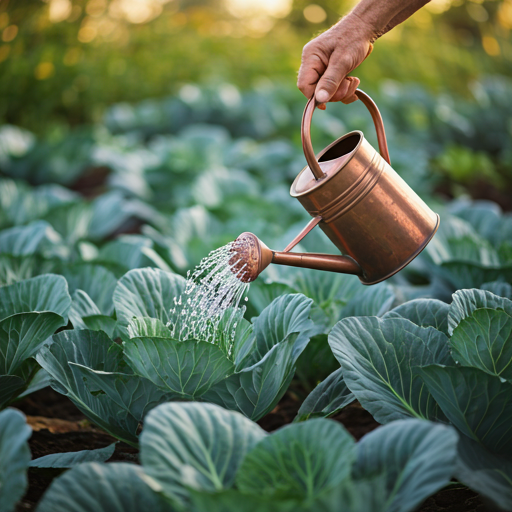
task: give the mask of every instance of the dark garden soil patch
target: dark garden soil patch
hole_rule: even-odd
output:
[[[48,387],[31,394],[22,400],[13,405],[27,416],[37,416],[49,418],[56,418],[71,421],[76,421],[85,420],[86,418],[68,398],[58,393],[51,388]]]
[[[116,441],[113,437],[89,422],[86,418],[69,399],[48,387],[27,397],[13,405],[27,415],[27,421],[33,430],[29,443],[30,448],[33,459],[55,453],[61,453],[102,448]],[[26,494],[16,508],[16,512],[33,511],[45,491],[51,483],[63,471],[56,469],[47,469],[29,468],[28,474],[29,486]],[[138,450],[125,443],[118,442],[110,461],[138,463]]]
[[[26,414],[28,423],[34,430],[29,442],[33,459],[50,454],[101,448],[115,442],[114,438],[88,421],[73,404],[70,400],[49,388],[44,388],[14,405]],[[428,499],[418,512],[495,512],[492,508],[485,505],[477,494],[464,487],[458,487],[443,490]],[[26,495],[16,508],[16,512],[32,512],[45,491],[54,479],[61,474],[60,470],[31,468],[28,472],[29,485]],[[356,402],[348,406],[333,418],[343,424],[357,440],[379,426],[372,416]],[[302,402],[294,392],[288,392],[272,412],[258,422],[262,428],[270,432],[292,422]],[[120,461],[138,463],[138,450],[124,443],[118,442],[114,454],[109,461],[116,462]]]
[[[68,187],[72,190],[78,192],[85,197],[91,199],[96,197],[105,192],[107,179],[111,171],[108,167],[105,166],[89,167],[78,179]]]
[[[462,487],[444,489],[427,499],[418,512],[496,512],[496,509],[491,508],[484,504],[479,495],[467,488]]]

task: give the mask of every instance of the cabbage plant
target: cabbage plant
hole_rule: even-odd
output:
[[[296,360],[307,345],[313,324],[309,317],[312,301],[301,294],[291,294],[278,297],[251,322],[242,319],[237,325],[232,350],[228,351],[222,338],[230,335],[221,323],[214,343],[198,340],[181,341],[173,338],[166,324],[173,321],[171,310],[175,297],[179,297],[185,288],[185,279],[178,275],[156,269],[137,269],[129,272],[118,281],[113,297],[117,319],[115,330],[123,341],[122,345],[115,342],[104,332],[109,326],[101,315],[95,314],[94,303],[82,292],[74,296],[72,318],[77,326],[82,322],[91,325],[92,318],[101,323],[100,330],[77,329],[56,334],[39,352],[36,360],[51,375],[53,388],[68,396],[85,415],[113,435],[132,444],[136,444],[138,425],[149,410],[163,401],[174,400],[197,400],[215,403],[239,412],[256,421],[272,410],[285,392],[294,374]]]
[[[301,293],[313,300],[311,311],[311,318],[315,325],[314,335],[297,362],[297,375],[304,387],[309,390],[321,379],[325,378],[339,366],[332,354],[327,341],[327,335],[335,323],[341,319],[350,316],[364,316],[371,315],[380,316],[387,312],[397,300],[394,286],[387,283],[381,283],[370,287],[362,285],[359,279],[355,276],[288,267],[275,267],[267,271],[272,277],[258,279],[252,283],[249,292],[248,308],[251,313],[258,314],[276,298],[283,294]],[[312,251],[332,252],[333,247],[323,234],[312,236],[313,241],[304,246]]]
[[[47,384],[34,357],[48,337],[67,324],[71,302],[66,281],[62,276],[48,274],[21,281],[8,286],[0,287],[0,408],[4,407],[21,394],[34,391]]]
[[[72,469],[54,481],[37,508],[37,512],[133,512],[141,510],[206,512],[219,511],[288,511],[407,512],[416,509],[427,497],[448,484],[455,467],[457,435],[452,427],[415,419],[397,421],[369,433],[357,444],[342,425],[331,420],[320,419],[289,425],[269,434],[243,415],[209,404],[175,402],[161,405],[151,411],[146,418],[140,441],[142,467],[124,463],[86,463]]]
[[[490,498],[506,511],[512,509],[512,372],[510,364],[512,357],[512,287],[503,283],[491,283],[488,288],[508,294],[510,298],[499,296],[488,290],[469,289],[456,291],[450,305],[434,299],[420,299],[408,302],[390,311],[381,318],[371,317],[347,318],[336,324],[329,337],[329,343],[341,366],[344,384],[377,421],[385,424],[406,418],[413,417],[452,424],[460,433],[456,477],[468,486]],[[329,399],[341,401],[347,392],[340,380],[323,383],[324,393],[333,392]],[[327,403],[325,411],[311,397],[309,406],[301,414],[330,413]],[[334,385],[344,393],[336,396]]]
[[[0,413],[0,509],[3,512],[12,512],[15,508],[16,503],[24,494],[28,485],[27,472],[31,457],[29,446],[27,441],[31,434],[31,428],[27,425],[24,415],[18,411],[13,409],[6,409]]]
[[[487,201],[477,201],[471,202],[455,201],[447,209],[447,214],[443,215],[439,231],[427,247],[424,256],[429,262],[424,271],[426,275],[440,278],[453,292],[458,289],[480,287],[485,283],[497,280],[512,282],[512,215],[502,213],[498,205]]]

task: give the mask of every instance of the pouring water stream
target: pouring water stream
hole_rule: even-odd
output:
[[[236,240],[215,250],[202,260],[192,273],[188,271],[186,285],[183,294],[178,298],[174,298],[174,306],[171,310],[171,319],[167,325],[170,329],[172,337],[181,341],[190,340],[200,340],[219,345],[231,356],[236,329],[239,321],[244,315],[246,307],[243,303],[248,300],[247,294],[249,285],[245,278],[247,264],[243,259],[238,247],[245,242]],[[219,328],[222,321],[222,329]]]

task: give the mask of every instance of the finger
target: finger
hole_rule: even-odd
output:
[[[326,65],[318,55],[308,52],[305,48],[303,55],[301,64],[298,75],[297,85],[299,89],[308,99],[312,97],[319,79],[326,70]]]
[[[351,103],[357,100],[357,96],[355,94],[356,90],[360,84],[360,80],[356,77],[347,77],[351,79],[349,82],[349,86],[347,91],[345,95],[341,99],[342,102],[346,104]]]
[[[335,102],[340,101],[347,104],[358,100],[357,96],[355,96],[355,91],[360,84],[360,80],[356,77],[346,77],[341,83],[336,92],[330,101]],[[373,48],[373,44],[370,44],[365,59],[372,53]]]
[[[324,103],[331,100],[338,89],[342,81],[350,70],[349,65],[347,65],[345,58],[339,54],[333,53],[330,58],[327,68],[318,82],[315,93],[317,101],[320,103]]]
[[[332,102],[336,102],[340,101],[346,96],[348,91],[350,87],[351,79],[351,77],[346,77],[341,83],[338,89],[331,99],[330,101]]]

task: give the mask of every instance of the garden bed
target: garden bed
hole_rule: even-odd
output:
[[[102,448],[116,441],[113,437],[92,424],[77,409],[68,398],[55,392],[50,388],[46,388],[29,396],[17,403],[16,407],[27,415],[27,421],[33,430],[29,443],[33,459],[51,454]],[[452,489],[444,489],[429,498],[417,512],[491,512],[494,510],[486,507],[479,496],[469,489],[462,486]],[[28,472],[29,487],[25,495],[16,507],[16,512],[32,512],[53,479],[61,474],[63,470],[30,468]],[[372,416],[356,402],[346,407],[332,419],[340,422],[358,440],[366,434],[379,426]],[[300,406],[301,402],[294,393],[288,392],[275,409],[258,422],[266,431],[270,432],[292,422]],[[125,462],[138,463],[138,450],[122,442],[118,442],[114,453],[109,462]]]

